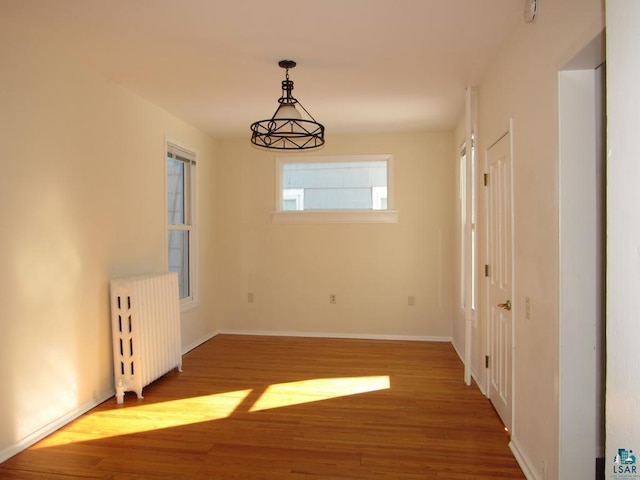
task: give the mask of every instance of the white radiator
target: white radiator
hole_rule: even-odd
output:
[[[178,278],[175,272],[151,274],[115,279],[110,282],[110,290],[114,361],[114,371],[117,403],[123,403],[125,391],[133,391],[142,399],[142,389],[149,384],[174,368],[182,372],[182,366]]]

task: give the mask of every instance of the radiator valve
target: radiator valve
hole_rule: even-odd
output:
[[[124,400],[125,391],[122,379],[118,379],[118,381],[116,387],[116,394],[117,404],[122,404]]]

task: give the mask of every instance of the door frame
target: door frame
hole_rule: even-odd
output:
[[[511,205],[510,211],[511,267],[511,291],[510,298],[512,303],[511,348],[511,382],[510,386],[511,404],[510,432],[515,431],[515,346],[516,314],[518,310],[514,296],[516,279],[515,274],[515,234],[515,222],[514,213],[515,209],[514,196],[514,122],[511,116],[505,131],[499,135],[484,150],[483,168],[486,175],[488,171],[488,151],[507,135],[509,135],[509,157],[510,164],[509,193]],[[489,277],[484,275],[484,305],[483,314],[484,334],[485,338],[484,349],[485,359],[490,353],[490,300]],[[484,187],[483,192],[484,216],[483,220],[484,238],[483,265],[487,265],[489,256],[488,199],[488,190]],[[491,399],[491,377],[489,372],[490,366],[486,368],[484,378],[484,388],[486,397]]]

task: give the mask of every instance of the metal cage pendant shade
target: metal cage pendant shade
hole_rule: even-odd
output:
[[[324,126],[315,120],[298,100],[292,96],[293,82],[289,78],[289,69],[296,67],[296,62],[289,60],[283,60],[279,62],[279,66],[286,69],[285,80],[282,81],[282,95],[278,100],[279,105],[271,118],[255,122],[250,126],[252,133],[251,142],[258,147],[280,150],[299,150],[316,148],[324,145]],[[307,115],[308,119],[303,118],[301,113],[296,107],[297,105]]]

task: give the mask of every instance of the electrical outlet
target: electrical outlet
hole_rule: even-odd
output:
[[[249,303],[253,303],[254,301],[254,294],[251,292],[250,291],[247,295],[247,300]]]
[[[525,317],[528,321],[531,317],[531,302],[530,297],[527,296],[525,299]]]
[[[336,304],[337,302],[336,303],[337,297],[336,299],[336,294],[330,294],[329,297],[329,303],[332,304]]]
[[[415,296],[411,295],[409,295],[408,298],[408,305],[411,306],[415,306]]]

